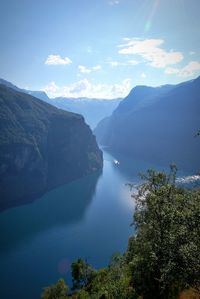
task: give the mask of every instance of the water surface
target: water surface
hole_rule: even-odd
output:
[[[1,235],[0,258],[0,276],[1,282],[0,297],[4,299],[39,299],[42,288],[54,282],[62,275],[70,284],[70,265],[72,261],[80,257],[85,259],[95,267],[101,267],[106,266],[113,252],[123,252],[127,248],[128,237],[135,231],[130,225],[134,208],[134,202],[130,195],[130,191],[125,184],[131,182],[136,184],[140,181],[137,174],[155,166],[147,162],[131,159],[122,155],[112,155],[104,150],[104,166],[102,174],[95,174],[75,181],[47,193],[39,199],[30,204],[9,209],[0,213],[0,229]],[[114,164],[114,159],[119,160],[120,164]],[[161,168],[156,165],[157,170]]]

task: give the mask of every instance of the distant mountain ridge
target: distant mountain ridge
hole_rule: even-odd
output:
[[[44,91],[33,91],[25,89],[22,89],[20,88],[8,81],[0,78],[0,84],[4,85],[17,91],[25,93],[31,95],[48,103],[51,104],[51,101],[47,95]]]
[[[44,91],[32,91],[24,89],[19,88],[10,82],[0,78],[0,83],[17,91],[32,95],[58,108],[68,111],[74,112],[83,115],[85,119],[86,123],[88,123],[92,129],[97,125],[99,121],[106,117],[111,115],[114,110],[118,105],[122,99],[121,98],[110,100],[102,99],[88,98],[82,97],[84,98],[73,98],[59,97],[50,99]]]
[[[56,98],[52,99],[53,105],[54,105],[59,108],[69,111],[77,113],[83,115],[86,121],[90,126],[93,130],[95,128],[99,121],[106,117],[111,115],[114,110],[118,105],[122,99],[118,99],[108,100],[103,99],[83,98],[76,98],[78,99],[70,98],[65,98],[59,97],[61,98]]]
[[[95,137],[92,133],[88,125],[86,125],[82,116],[56,108],[34,97],[5,86],[0,84],[0,209],[23,202],[27,202],[37,197],[48,190],[70,181],[101,170],[103,163],[101,150],[98,148]]]
[[[97,137],[99,143],[108,147],[114,151],[130,155],[130,156],[143,158],[157,163],[166,164],[175,163],[178,167],[198,171],[200,170],[200,138],[194,138],[195,134],[200,127],[200,76],[197,79],[188,81],[177,85],[169,85],[158,87],[152,87],[140,86],[133,88],[127,97],[120,103],[111,116],[101,121],[94,131]]]

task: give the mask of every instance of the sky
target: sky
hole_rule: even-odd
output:
[[[0,77],[11,82],[19,87],[34,90],[43,90],[51,97],[63,96],[68,97],[85,97],[110,99],[120,97],[125,97],[135,85],[159,86],[165,84],[174,84],[193,79],[200,75],[200,0],[195,0],[0,0]]]

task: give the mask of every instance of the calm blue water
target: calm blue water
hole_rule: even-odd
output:
[[[143,161],[135,161],[122,156],[113,156],[104,150],[104,164],[103,173],[86,177],[49,192],[31,204],[9,209],[0,213],[0,230],[1,234],[0,257],[0,298],[5,299],[39,299],[42,288],[54,282],[62,276],[70,283],[70,263],[80,257],[84,258],[95,267],[106,266],[112,253],[118,251],[122,252],[126,249],[128,238],[135,231],[130,225],[134,208],[134,202],[125,183],[130,182],[137,184],[139,180],[138,173],[156,166]],[[118,166],[112,162],[115,158],[121,162]]]

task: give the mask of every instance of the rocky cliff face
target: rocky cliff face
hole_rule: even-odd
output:
[[[117,109],[113,112],[112,116],[100,122],[95,131],[99,143],[108,147],[112,150],[120,153],[127,154],[136,159],[138,158],[147,160],[156,164],[167,165],[174,163],[180,168],[194,172],[199,171],[200,167],[200,157],[199,153],[200,145],[200,138],[195,138],[196,133],[200,127],[200,76],[197,79],[172,86],[169,85],[155,88],[143,86],[135,87],[130,93],[119,105]]]
[[[85,123],[83,117],[79,115],[60,110],[33,97],[1,85],[0,86],[0,209],[23,202],[28,202],[48,190],[55,187],[99,170],[102,168],[102,154],[90,129]]]

